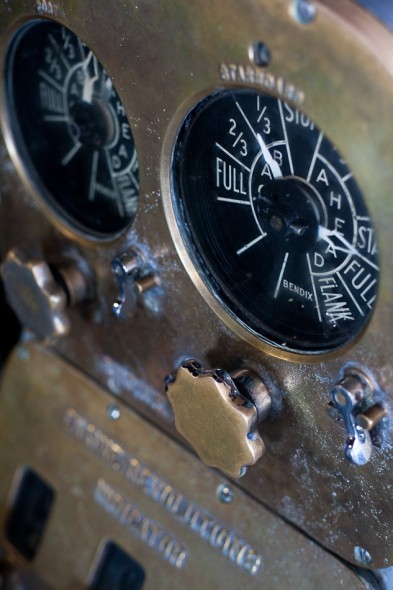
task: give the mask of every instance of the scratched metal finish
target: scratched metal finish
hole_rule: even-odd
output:
[[[221,504],[216,495],[216,488],[225,481],[218,473],[207,471],[193,455],[128,409],[123,409],[117,422],[107,418],[107,406],[112,400],[111,396],[65,362],[41,347],[31,345],[16,350],[5,371],[0,397],[1,443],[0,519],[3,523],[7,513],[6,499],[18,469],[26,465],[37,471],[56,491],[54,507],[32,569],[53,589],[82,588],[94,573],[94,559],[100,546],[108,537],[128,552],[147,570],[144,589],[195,588],[255,588],[268,587],[328,590],[342,586],[352,590],[365,588],[357,576],[337,559],[239,490],[235,491],[233,504]]]
[[[204,366],[234,370],[244,358],[260,364],[273,376],[284,396],[282,415],[262,426],[268,453],[238,485],[289,520],[332,551],[355,564],[354,546],[364,547],[372,556],[371,568],[393,565],[393,534],[391,502],[393,483],[390,435],[388,431],[381,449],[375,449],[370,463],[360,469],[344,461],[344,428],[328,414],[329,392],[347,361],[369,366],[385,392],[385,401],[390,406],[393,394],[392,341],[392,221],[393,149],[390,125],[393,93],[392,37],[364,11],[349,1],[330,0],[319,6],[316,22],[304,27],[296,23],[289,14],[289,1],[199,0],[193,3],[152,1],[90,3],[77,1],[35,2],[19,0],[0,4],[1,40],[3,53],[11,33],[24,19],[45,15],[67,25],[91,47],[111,77],[127,111],[139,157],[141,183],[138,214],[132,228],[117,240],[103,244],[80,237],[56,219],[22,181],[3,144],[0,153],[1,192],[0,213],[1,255],[20,244],[32,255],[42,256],[53,263],[80,256],[87,260],[96,275],[97,293],[94,301],[70,312],[72,333],[56,345],[57,352],[177,439],[165,394],[163,380],[185,356],[199,359]],[[381,266],[381,282],[378,302],[371,322],[360,339],[348,350],[312,361],[259,348],[241,334],[227,327],[201,295],[179,257],[164,212],[163,200],[169,198],[165,188],[174,133],[193,98],[229,84],[220,77],[221,64],[249,65],[248,45],[260,39],[268,43],[273,57],[268,73],[295,86],[305,98],[301,108],[319,125],[340,150],[357,179],[378,232]],[[117,322],[110,312],[117,290],[110,271],[110,259],[134,244],[142,244],[153,258],[163,280],[162,293],[153,301],[146,300],[129,321]],[[230,85],[248,86],[238,78]]]

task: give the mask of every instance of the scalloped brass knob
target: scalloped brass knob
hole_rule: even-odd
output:
[[[209,466],[217,468],[231,477],[239,478],[264,454],[265,446],[257,428],[258,422],[265,418],[270,410],[271,402],[269,394],[261,379],[253,371],[241,370],[231,374],[221,369],[204,370],[196,360],[188,360],[179,367],[175,377],[167,386],[166,391],[174,412],[175,424],[178,431],[190,444],[204,463]]]
[[[80,272],[75,268],[71,267],[64,269],[64,274],[58,273],[64,287],[59,284],[47,262],[40,260],[30,260],[20,251],[16,249],[8,253],[2,266],[1,271],[8,302],[13,309],[21,323],[32,331],[42,340],[57,338],[66,334],[69,330],[70,324],[66,312],[69,299],[73,302],[82,300],[86,292],[86,284]]]

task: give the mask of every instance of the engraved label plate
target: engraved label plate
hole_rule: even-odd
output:
[[[225,504],[219,501],[215,490],[226,480],[216,472],[206,468],[190,453],[126,407],[119,405],[120,415],[112,420],[107,407],[115,401],[110,395],[62,360],[42,347],[31,344],[14,352],[4,372],[0,397],[0,531],[4,543],[4,525],[15,479],[23,466],[28,465],[53,487],[56,493],[51,515],[32,567],[40,578],[54,589],[84,588],[93,574],[95,556],[103,542],[110,539],[141,564],[146,572],[145,590],[224,588],[228,590],[269,588],[334,589],[342,586],[348,590],[365,588],[357,576],[336,559],[230,483],[234,490],[233,502]]]

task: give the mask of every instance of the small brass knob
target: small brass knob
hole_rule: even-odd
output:
[[[72,288],[63,288],[56,280],[51,268],[44,260],[29,260],[20,250],[11,250],[7,255],[1,269],[7,300],[22,324],[31,330],[42,340],[57,338],[66,334],[69,330],[70,324],[66,313],[67,299],[78,299],[83,298],[84,287],[80,272],[75,269],[71,272],[68,268],[61,278],[64,285],[73,285]]]
[[[174,379],[167,385],[167,393],[174,412],[175,425],[180,434],[188,441],[205,464],[218,469],[232,477],[238,478],[245,474],[249,466],[253,465],[264,454],[265,446],[257,429],[258,422],[266,417],[270,409],[270,397],[261,379],[251,371],[242,370],[231,375],[224,370],[204,370],[196,360],[188,360],[180,366]]]

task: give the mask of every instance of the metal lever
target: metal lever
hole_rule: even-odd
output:
[[[113,259],[111,265],[111,269],[113,274],[116,279],[118,286],[118,297],[112,306],[112,310],[115,316],[119,318],[127,317],[134,307],[136,297],[133,278],[137,275],[141,266],[140,258],[134,251],[122,255]]]
[[[368,431],[357,425],[354,410],[358,403],[354,395],[351,390],[351,384],[346,382],[352,378],[347,378],[340,384],[336,385],[332,392],[332,401],[341,414],[344,422],[347,434],[345,449],[345,455],[350,462],[356,465],[364,465],[369,461],[372,451],[372,444],[371,437]]]
[[[161,284],[160,279],[156,273],[147,270],[147,266],[141,255],[134,251],[130,251],[119,256],[113,259],[111,265],[111,269],[118,285],[118,295],[116,300],[112,306],[112,310],[115,316],[120,319],[127,319],[132,315],[135,309],[138,298],[146,291]]]
[[[356,465],[365,465],[370,459],[373,446],[371,437],[369,431],[387,414],[387,410],[379,405],[371,405],[363,414],[360,409],[367,399],[369,404],[374,392],[364,375],[351,371],[346,374],[343,380],[334,387],[331,393],[333,403],[342,416],[345,426],[347,435],[345,447],[345,456],[352,463]],[[369,415],[371,418],[367,419]]]

